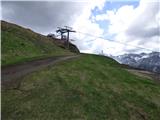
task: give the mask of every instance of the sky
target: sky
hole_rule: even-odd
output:
[[[88,53],[101,54],[102,52],[107,55],[118,55],[128,53],[136,53],[156,51],[160,51],[160,2],[157,0],[76,0],[62,0],[38,1],[2,1],[0,10],[1,12],[1,19],[10,22],[29,28],[36,32],[46,35],[50,33],[55,33],[56,27],[70,26],[77,32],[70,35],[70,38],[75,40],[73,43],[77,45],[81,52]]]

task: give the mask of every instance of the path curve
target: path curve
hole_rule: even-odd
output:
[[[1,87],[4,88],[17,88],[17,86],[20,82],[22,80],[18,80],[18,78],[20,78],[24,76],[29,73],[33,72],[46,67],[54,64],[58,62],[74,58],[81,56],[79,55],[76,55],[72,56],[57,56],[44,59],[36,60],[20,64],[16,65],[8,66],[1,69]]]

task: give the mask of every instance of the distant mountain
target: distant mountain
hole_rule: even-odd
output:
[[[160,73],[160,52],[151,52],[153,53],[149,53],[133,54],[127,54],[116,56],[112,56],[112,58],[113,58],[118,61],[118,62],[122,64],[126,64],[133,67],[142,69],[154,72]]]

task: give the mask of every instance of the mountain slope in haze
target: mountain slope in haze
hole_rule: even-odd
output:
[[[22,120],[46,119],[50,120],[54,119],[59,120],[122,120],[159,120],[160,116],[160,85],[155,83],[151,80],[133,75],[124,69],[120,67],[120,64],[113,59],[101,56],[91,55],[82,55],[75,59],[64,61],[57,64],[46,68],[28,75],[22,79],[21,85],[18,89],[8,90],[2,91],[2,97],[1,102],[2,110],[2,119],[9,120],[14,119],[18,120],[18,119]]]
[[[153,52],[151,53],[150,53],[146,54],[148,53],[134,54],[126,54],[114,57],[113,58],[120,62],[120,63],[129,65],[133,67],[142,69],[147,70],[153,72],[155,72],[160,73],[160,52]]]
[[[75,53],[70,52],[70,51],[60,47],[51,39],[47,37],[40,34],[36,33],[29,29],[24,28],[15,24],[10,23],[3,21],[1,21],[1,45],[2,51],[1,49],[2,55],[2,65],[7,65],[25,61],[35,59],[47,57],[51,56],[68,55],[72,55]]]

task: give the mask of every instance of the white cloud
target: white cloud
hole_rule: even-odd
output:
[[[138,48],[132,46],[141,46],[144,48],[145,48],[157,51],[160,50],[160,36],[159,29],[160,29],[158,25],[160,17],[158,10],[159,11],[158,5],[159,7],[159,2],[157,1],[152,2],[150,1],[141,0],[139,6],[136,8],[135,8],[131,5],[127,5],[123,6],[116,11],[114,10],[110,11],[106,11],[106,13],[104,14],[98,15],[96,16],[96,20],[108,20],[110,23],[108,31],[108,35],[109,34],[115,35],[115,42],[122,42],[128,44],[132,45],[131,46],[123,45],[117,45],[115,50],[115,48],[112,49],[111,53],[115,54],[134,51],[142,51],[151,52],[146,50],[141,50]],[[111,46],[116,43],[112,43]]]
[[[78,31],[85,33],[90,33],[96,36],[101,36],[103,33],[103,29],[100,28],[98,24],[90,19],[91,13],[92,15],[92,13],[91,9],[92,11],[96,6],[100,11],[103,7],[105,2],[105,0],[100,0],[102,1],[96,0],[89,0],[85,6],[84,10],[83,8],[82,14],[78,17],[77,18],[74,23],[73,26],[73,27],[77,32],[78,33]],[[92,46],[88,45],[88,41],[92,39],[96,39],[95,38],[84,35],[79,33],[79,34],[75,34],[75,36],[73,35],[72,37],[78,40],[75,43],[81,51],[92,51],[90,47]]]

